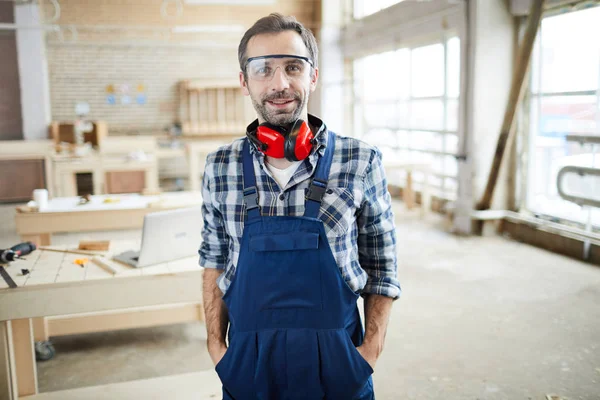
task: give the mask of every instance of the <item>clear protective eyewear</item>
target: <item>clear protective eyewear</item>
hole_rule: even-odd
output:
[[[290,80],[306,77],[313,66],[313,62],[308,57],[293,55],[277,54],[275,55],[270,55],[254,57],[249,58],[246,63],[246,72],[249,78],[258,81],[270,81],[273,77],[278,67]]]

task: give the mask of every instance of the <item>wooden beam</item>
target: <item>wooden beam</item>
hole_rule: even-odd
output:
[[[17,381],[18,393],[19,397],[24,396],[34,395],[38,393],[37,380],[37,373],[35,359],[34,345],[33,326],[30,318],[11,320],[12,328],[13,344]]]
[[[12,351],[12,329],[10,321],[0,321],[0,398],[10,400],[14,400],[18,399],[14,359]]]
[[[52,316],[114,310],[159,305],[189,303],[202,303],[202,293],[198,289],[202,284],[202,269],[198,268],[190,271],[153,275],[129,276],[109,279],[63,282],[21,287],[4,291],[0,311],[0,320],[10,320],[46,316]]]
[[[203,321],[202,306],[198,304],[186,304],[173,307],[167,307],[131,310],[126,312],[115,312],[82,316],[55,317],[47,319],[48,323],[48,329],[50,337],[97,332],[111,331],[115,330],[148,327],[199,321]]]
[[[545,0],[534,0],[532,4],[527,26],[522,45],[520,46],[513,75],[508,102],[494,157],[483,196],[477,206],[477,210],[484,210],[489,209],[500,170],[501,165],[507,143],[512,133],[515,119],[516,111],[522,97],[525,78],[530,62],[533,47],[542,15]]]

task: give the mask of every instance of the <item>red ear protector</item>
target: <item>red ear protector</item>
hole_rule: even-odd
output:
[[[255,132],[246,132],[249,139],[266,155],[275,158],[285,158],[290,161],[298,161],[307,158],[311,151],[314,143],[314,136],[306,122],[298,118],[290,127],[276,126],[269,123],[264,123],[257,126]]]

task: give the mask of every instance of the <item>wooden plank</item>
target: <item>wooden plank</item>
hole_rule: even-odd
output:
[[[34,341],[36,342],[41,341],[45,341],[49,340],[48,319],[41,317],[36,318],[32,318],[33,329],[34,335]]]
[[[110,246],[110,240],[80,240],[79,242],[78,249],[81,250],[98,250],[105,251],[109,250]]]
[[[217,129],[218,132],[227,132],[226,109],[226,105],[225,88],[217,88],[216,91],[216,119],[218,128]]]
[[[7,320],[47,316],[51,316],[113,310],[166,304],[183,303],[202,303],[201,287],[202,283],[202,269],[198,267],[192,271],[172,272],[167,274],[134,276],[140,269],[132,270],[132,276],[124,274],[118,274],[109,279],[97,279],[81,281],[84,277],[74,277],[72,281],[67,282],[51,283],[0,290],[2,297],[2,306],[0,310],[0,320]],[[72,272],[76,273],[78,267],[74,266]]]
[[[0,321],[0,398],[10,400],[14,400],[18,399],[16,378],[14,360],[12,352],[12,329],[10,321]]]
[[[147,399],[208,400],[222,399],[222,392],[221,383],[215,371],[211,369],[204,371],[140,380],[83,388],[43,393],[26,398],[29,400],[103,400],[107,399],[116,400]]]
[[[519,50],[515,68],[513,72],[512,82],[510,90],[509,98],[496,148],[487,183],[484,193],[480,201],[477,205],[477,209],[482,210],[489,209],[499,174],[502,161],[507,143],[512,135],[517,107],[520,103],[522,97],[525,80],[525,76],[529,67],[533,47],[542,15],[545,0],[533,0],[526,30],[523,38],[523,42]]]
[[[0,141],[0,159],[13,159],[17,157],[27,159],[42,159],[53,150],[53,140],[8,140],[6,141]]]
[[[11,321],[12,326],[13,344],[15,359],[15,370],[17,378],[17,390],[19,396],[27,396],[37,394],[38,390],[37,383],[37,372],[35,362],[33,327],[31,319],[27,318],[23,319],[16,319]]]
[[[189,113],[191,125],[194,132],[198,131],[198,113],[199,105],[198,107],[199,99],[199,92],[195,90],[190,90],[188,95],[189,99]]]
[[[200,91],[201,99],[200,97],[201,107],[199,115],[198,128],[198,132],[196,133],[201,133],[206,132],[207,128],[208,112],[208,104],[209,100],[208,95],[206,90]]]
[[[158,147],[157,142],[155,137],[151,136],[111,136],[106,138],[105,138],[99,146],[100,154],[104,156],[111,155],[126,155],[131,152],[140,150],[148,154],[156,154]],[[101,162],[105,162],[105,160],[101,160]]]
[[[95,314],[84,316],[76,316],[53,318],[48,319],[49,335],[50,337],[97,332],[101,332],[124,329],[148,327],[183,323],[199,321],[202,321],[201,305],[197,304],[186,304],[174,307],[155,309],[137,309],[126,312],[103,314]]]
[[[179,99],[180,103],[179,108],[179,122],[183,123],[189,120],[188,107],[187,89],[188,81],[181,81],[178,86],[179,88]]]
[[[408,169],[406,172],[406,183],[404,188],[403,189],[403,200],[407,209],[411,210],[410,209],[414,208],[414,194],[412,182],[412,170]]]

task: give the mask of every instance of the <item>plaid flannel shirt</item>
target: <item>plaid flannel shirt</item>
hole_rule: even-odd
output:
[[[397,276],[396,236],[393,213],[380,151],[376,148],[356,139],[336,135],[335,148],[327,189],[323,199],[319,215],[324,224],[329,244],[344,280],[354,292],[364,294],[377,294],[397,299],[402,291]],[[242,150],[244,137],[229,144],[208,155],[202,185],[204,227],[202,231],[202,243],[199,250],[200,265],[206,268],[224,269],[217,283],[222,292],[226,292],[235,274],[246,215],[246,207],[243,200]],[[301,163],[285,188],[281,189],[265,166],[265,156],[251,144],[259,198],[260,211],[263,216],[303,216],[305,207],[305,195],[318,161],[327,145],[327,131],[323,124],[324,133],[317,136],[318,141],[312,153]]]

